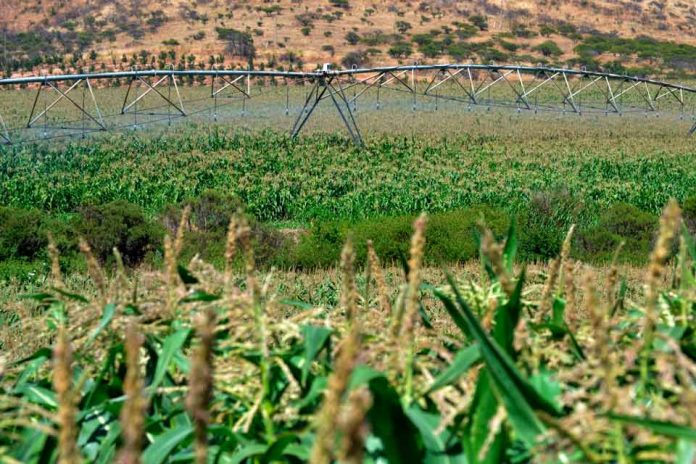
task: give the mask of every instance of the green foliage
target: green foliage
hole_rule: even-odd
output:
[[[348,52],[341,60],[342,65],[347,68],[351,68],[355,67],[357,68],[361,68],[365,66],[369,63],[369,57],[366,52],[362,50]]]
[[[396,58],[406,58],[410,56],[413,52],[411,45],[407,42],[396,42],[389,47],[388,53],[391,57]]]
[[[348,44],[352,45],[356,45],[360,42],[360,37],[357,33],[353,31],[349,31],[345,36],[345,40]]]
[[[522,257],[529,259],[549,259],[556,255],[560,248],[566,234],[571,225],[577,223],[584,213],[585,205],[573,196],[570,191],[564,188],[555,188],[548,191],[533,193],[529,199],[528,207],[520,216],[520,233],[521,239],[520,252]]]
[[[644,261],[648,256],[653,243],[658,223],[657,217],[624,203],[618,203],[608,208],[600,217],[597,225],[582,231],[578,234],[577,247],[583,259],[588,260],[607,261],[611,259],[619,244],[624,243],[624,247],[620,256],[623,260],[635,262]]]
[[[563,51],[561,49],[555,42],[551,40],[547,40],[539,44],[532,49],[541,53],[547,57],[553,57],[562,55]]]
[[[401,20],[397,20],[395,23],[395,28],[400,34],[404,34],[410,30],[411,28],[412,30],[412,25],[408,22]]]
[[[338,8],[348,9],[350,8],[350,4],[349,0],[330,0],[331,5]]]
[[[293,140],[279,133],[245,134],[203,130],[150,138],[117,137],[58,147],[45,146],[7,148],[0,159],[0,205],[71,214],[84,204],[105,204],[122,198],[140,206],[152,217],[162,212],[170,205],[199,196],[207,190],[228,193],[259,221],[295,221],[304,225],[314,220],[357,220],[369,217],[403,215],[425,210],[439,212],[483,204],[502,207],[511,215],[523,216],[533,195],[524,188],[539,192],[551,191],[564,184],[569,200],[584,206],[577,225],[592,224],[609,205],[621,201],[656,214],[669,198],[687,199],[696,184],[695,154],[678,148],[670,152],[671,134],[652,146],[658,136],[652,132],[629,142],[612,132],[617,148],[606,148],[606,139],[578,140],[569,146],[566,133],[550,136],[536,136],[527,143],[501,135],[458,135],[446,138],[379,136],[368,140],[365,152],[346,145],[345,138],[335,135],[314,135]],[[633,143],[638,147],[634,153],[628,151]]]
[[[691,71],[696,70],[696,47],[691,45],[660,41],[649,37],[642,36],[635,38],[624,38],[609,36],[593,35],[585,38],[574,50],[581,56],[593,56],[599,54],[634,55],[641,59],[657,60],[670,67]]]
[[[572,314],[582,344],[588,344],[587,357],[576,355],[580,347],[564,316],[567,287],[554,285],[547,300],[529,300],[539,294],[538,285],[528,285],[525,269],[513,276],[517,237],[513,226],[502,244],[501,268],[494,272],[487,258],[481,263],[488,275],[473,278],[467,270],[462,282],[445,272],[446,281],[420,284],[414,297],[424,322],[429,315],[438,315],[436,327],[414,322],[413,337],[384,350],[397,315],[380,312],[372,293],[351,294],[361,319],[345,319],[339,280],[328,275],[328,290],[319,283],[305,290],[320,295],[318,304],[276,298],[299,280],[297,272],[276,286],[268,275],[262,289],[235,285],[226,295],[210,293],[221,287],[220,276],[204,268],[196,272],[178,266],[186,288],[186,296],[172,303],[164,300],[177,289],[163,286],[165,271],[151,279],[133,278],[137,291],[102,294],[106,304],[96,303],[85,280],[78,280],[79,293],[37,284],[21,299],[38,307],[27,321],[1,312],[2,329],[42,327],[33,348],[16,347],[4,351],[9,358],[0,383],[0,408],[7,417],[0,435],[3,459],[29,463],[60,462],[59,453],[73,436],[80,456],[90,462],[114,462],[123,449],[126,427],[143,427],[142,449],[132,450],[146,463],[191,462],[203,439],[208,458],[222,462],[307,462],[317,439],[317,427],[336,424],[337,434],[366,429],[352,438],[350,448],[366,462],[488,463],[553,461],[598,462],[638,462],[645,459],[645,441],[650,443],[649,452],[688,462],[693,458],[696,431],[689,422],[688,398],[679,394],[692,387],[694,318],[683,310],[690,307],[696,283],[691,275],[696,250],[690,250],[683,282],[675,288],[656,288],[662,311],[659,342],[648,346],[651,363],[645,388],[636,382],[635,356],[636,335],[644,325],[644,307],[638,300],[607,315],[607,300],[574,309],[603,315],[589,321]],[[224,210],[223,198],[208,194],[205,202],[190,202],[193,220],[217,228],[217,212]],[[457,222],[463,234],[480,211],[474,209],[429,221],[435,243],[441,228]],[[630,210],[619,205],[604,221],[620,233],[632,232],[642,220],[613,221]],[[204,367],[211,380],[211,395],[199,406],[191,406],[201,394],[192,367]],[[408,297],[406,281],[394,276],[396,293],[386,296],[394,306]],[[331,390],[336,395],[329,424],[316,419]],[[143,347],[134,350],[132,337],[123,338],[122,327],[137,324]],[[53,342],[62,331],[70,337],[70,363]],[[202,313],[216,316],[209,328],[210,340],[200,336],[205,326],[192,324]],[[139,372],[146,408],[135,402],[133,372]],[[399,217],[377,232],[401,237]],[[404,368],[388,362],[411,351],[411,357]],[[202,359],[194,354],[206,345],[215,360]],[[664,382],[664,368],[679,375],[679,382]],[[339,419],[349,412],[357,428],[349,428]],[[582,436],[566,426],[583,422]],[[344,353],[353,347],[355,353],[346,367]],[[641,415],[639,406],[651,401],[654,406]],[[58,384],[70,388],[71,396],[60,394]],[[130,364],[129,348],[140,357]],[[346,335],[354,329],[360,344]],[[543,313],[543,303],[551,303],[550,313]],[[601,384],[611,374],[615,384]],[[203,422],[202,435],[193,428]],[[360,290],[366,282],[356,275]],[[495,225],[495,214],[485,220]]]
[[[33,259],[44,253],[47,245],[46,225],[44,215],[38,210],[26,210],[9,207],[0,207],[0,260],[5,260],[13,258]]]
[[[80,216],[75,221],[74,232],[84,238],[90,245],[96,257],[102,262],[108,262],[112,257],[114,248],[118,249],[122,256],[125,264],[134,265],[143,261],[148,253],[160,250],[163,234],[161,228],[146,218],[141,208],[126,201],[118,200],[107,204],[98,206],[85,206],[79,209]]]
[[[485,16],[479,15],[472,15],[472,16],[468,18],[472,25],[477,27],[480,31],[487,31],[488,29],[488,24],[487,19]]]
[[[684,222],[688,230],[694,235],[696,235],[696,195],[688,197],[684,201],[682,207],[683,211],[682,213]]]
[[[411,235],[414,216],[398,216],[366,220],[355,223],[324,221],[319,222],[312,227],[306,235],[302,236],[298,245],[290,253],[291,265],[304,269],[323,268],[336,264],[342,244],[350,236],[356,245],[356,253],[359,260],[366,259],[366,241],[371,240],[378,255],[387,262],[395,263],[408,254],[408,239]],[[429,238],[425,250],[425,261],[430,264],[462,262],[475,258],[477,254],[477,243],[476,239],[477,223],[482,220],[495,232],[500,235],[506,230],[509,220],[505,212],[489,207],[475,207],[462,210],[432,214],[429,219]]]

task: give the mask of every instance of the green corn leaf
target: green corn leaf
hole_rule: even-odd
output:
[[[654,420],[638,417],[610,413],[605,416],[614,421],[638,426],[646,428],[658,434],[685,440],[696,441],[696,429],[688,426],[675,424],[671,422]]]
[[[373,404],[367,415],[373,434],[381,440],[386,461],[391,463],[422,462],[424,451],[421,438],[419,433],[403,410],[399,395],[389,384],[386,378],[379,377],[369,381],[369,388],[373,398]]]
[[[42,454],[51,454],[57,443],[55,439],[46,435],[43,431],[29,428],[25,428],[21,433],[21,437],[11,450],[11,455],[19,461],[24,463],[35,462],[42,462],[40,458]]]
[[[682,280],[681,284],[682,290],[693,288],[696,288],[696,277],[693,271],[693,265],[689,265],[686,259],[681,262],[681,270]],[[693,238],[684,224],[682,224],[682,234],[687,253],[691,255],[692,262],[696,262],[696,244]]]
[[[30,384],[26,384],[17,389],[17,393],[21,395],[29,401],[47,408],[57,408],[58,404],[56,398],[55,392],[49,389]]]
[[[488,428],[491,420],[496,414],[499,404],[490,384],[490,375],[486,369],[482,369],[479,375],[470,410],[468,422],[464,425],[463,442],[468,461],[473,463],[490,464],[496,464],[504,461],[505,446],[508,440],[507,432],[504,427],[499,431],[488,448],[486,454],[481,456],[482,449],[489,435]]]
[[[348,390],[351,391],[359,387],[364,385],[368,385],[374,379],[381,378],[385,378],[383,373],[363,364],[360,364],[354,368],[348,383]]]
[[[440,389],[453,383],[471,367],[480,360],[480,352],[478,344],[474,344],[463,348],[456,354],[454,359],[450,365],[442,372],[437,377],[426,393],[431,393]]]
[[[281,304],[292,306],[304,310],[309,310],[314,308],[314,305],[301,301],[297,300],[293,300],[285,299],[280,301]]]
[[[113,318],[116,312],[116,304],[107,304],[104,308],[103,312],[102,317],[99,324],[92,332],[86,342],[86,345],[89,346],[97,337],[109,324]]]
[[[20,298],[33,300],[41,302],[50,302],[55,301],[55,298],[53,294],[42,292],[43,293],[39,293],[25,294],[20,296]]]
[[[103,464],[113,462],[113,459],[116,453],[116,443],[121,434],[122,430],[118,421],[108,424],[108,432],[101,442],[99,451],[95,460],[96,463]]]
[[[487,335],[470,309],[461,296],[452,277],[448,276],[449,281],[455,294],[458,306],[452,303],[444,304],[455,322],[464,332],[468,332],[479,343],[481,354],[491,378],[491,385],[507,410],[509,419],[521,439],[529,446],[533,445],[538,435],[545,429],[534,413],[533,408],[542,410],[555,416],[560,416],[559,411],[536,391],[530,383],[523,377],[509,357],[498,344]],[[440,292],[435,293],[443,302],[450,298]]]
[[[219,300],[221,297],[218,295],[210,294],[201,290],[197,290],[182,298],[178,303],[203,302],[210,302]]]
[[[84,303],[89,303],[89,300],[85,297],[79,294],[73,293],[68,292],[62,289],[54,287],[50,289],[65,297],[72,300],[78,301]]]
[[[191,329],[180,329],[167,337],[164,341],[158,358],[154,376],[149,388],[153,391],[158,388],[163,380],[170,365],[176,353],[180,351],[191,333]]]
[[[142,460],[143,464],[160,464],[166,461],[169,456],[177,447],[190,438],[193,433],[193,427],[189,424],[182,424],[155,437],[151,444],[145,450],[142,456]]]
[[[431,464],[466,464],[466,458],[462,455],[449,455],[448,451],[449,433],[445,431],[439,434],[433,433],[438,426],[440,421],[440,416],[437,414],[428,413],[413,405],[404,412],[421,434],[426,453],[424,462]]]
[[[268,449],[268,445],[265,444],[252,442],[243,446],[240,450],[236,451],[228,461],[231,464],[240,464],[249,458],[263,455]]]
[[[329,341],[332,330],[325,327],[306,325],[302,325],[301,330],[304,340],[304,362],[302,368],[302,384],[306,386],[307,377],[312,363],[320,351],[326,346]]]
[[[522,299],[522,291],[525,278],[525,270],[522,270],[514,290],[506,304],[498,307],[495,316],[495,322],[493,332],[493,338],[504,351],[510,356],[514,358],[514,332],[517,326],[522,306],[521,297]]]
[[[295,457],[303,462],[307,462],[309,460],[311,449],[307,444],[303,443],[302,444],[290,443],[284,451],[284,455],[289,456]]]
[[[677,443],[677,453],[676,457],[675,462],[680,463],[691,463],[696,462],[696,441],[691,441],[683,439],[679,439]]]
[[[191,285],[199,283],[199,280],[185,267],[179,264],[177,266],[177,272],[182,281],[186,285]]]
[[[298,441],[298,437],[293,434],[285,434],[278,437],[274,443],[269,447],[260,459],[260,464],[268,464],[282,461],[282,457],[285,453],[288,446]]]
[[[514,263],[517,253],[518,246],[518,242],[515,223],[515,219],[512,219],[507,233],[507,237],[505,245],[503,250],[503,254],[505,266],[508,273],[512,273]]]

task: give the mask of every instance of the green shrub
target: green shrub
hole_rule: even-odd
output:
[[[620,258],[628,262],[644,262],[649,255],[657,226],[658,221],[657,217],[628,204],[622,203],[617,203],[608,208],[600,217],[597,225],[579,232],[576,241],[576,246],[581,258],[587,261],[598,262],[605,262],[610,260],[621,242],[625,242]]]
[[[408,256],[410,238],[413,232],[412,225],[415,215],[400,216],[369,219],[354,223],[331,221],[317,222],[289,253],[285,262],[288,266],[306,269],[329,267],[335,265],[338,261],[341,249],[348,236],[352,237],[359,263],[366,260],[366,242],[372,239],[376,252],[384,263],[397,263],[402,256]],[[477,223],[482,218],[497,236],[502,236],[508,228],[509,220],[507,215],[499,209],[482,206],[429,215],[424,258],[427,264],[437,264],[467,261],[477,256],[477,243],[476,239]]]
[[[147,219],[140,207],[126,201],[119,200],[103,205],[82,207],[79,211],[79,216],[74,222],[74,232],[85,238],[90,245],[96,257],[103,263],[109,262],[113,254],[113,248],[117,248],[123,257],[124,263],[131,266],[141,263],[149,252],[160,250],[163,234],[162,228],[157,224]]]
[[[469,20],[473,26],[478,27],[480,31],[487,31],[488,29],[487,17],[480,15],[474,15],[469,18]]]
[[[395,23],[395,27],[397,31],[401,34],[404,34],[411,29],[412,29],[412,25],[408,22],[401,20],[397,20]]]
[[[8,207],[0,207],[0,260],[15,258],[34,259],[46,249],[47,241],[47,236],[45,228],[45,220],[43,214],[36,210],[26,210]]]
[[[360,42],[360,37],[357,33],[353,31],[349,31],[345,36],[345,40],[348,44],[352,45],[356,45]]]
[[[392,58],[406,58],[411,55],[413,51],[411,45],[406,42],[396,42],[389,48],[388,53]]]
[[[684,201],[682,207],[684,224],[690,232],[692,234],[696,235],[696,196],[691,196]]]
[[[547,40],[532,48],[534,50],[540,52],[544,56],[548,57],[553,56],[559,56],[563,54],[563,52],[559,46],[555,42],[551,40]]]
[[[240,211],[244,209],[243,203],[235,197],[213,190],[206,190],[198,196],[175,206],[168,206],[161,219],[163,225],[170,235],[176,235],[183,209],[189,207],[190,213],[184,238],[184,248],[181,259],[185,260],[197,254],[207,261],[220,266],[223,263],[227,232],[231,218]],[[282,233],[271,227],[257,222],[253,217],[247,216],[250,225],[255,254],[259,265],[277,264],[285,254],[286,240]]]
[[[578,223],[579,218],[584,209],[584,205],[565,188],[542,192],[537,192],[531,195],[527,207],[521,212],[519,232],[520,242],[520,254],[525,259],[532,260],[541,259],[545,260],[555,257],[558,253],[567,232],[571,225]]]

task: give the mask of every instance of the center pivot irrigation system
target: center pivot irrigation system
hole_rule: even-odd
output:
[[[246,101],[255,94],[252,90],[275,87],[285,86],[285,98],[277,98],[274,104],[278,107],[284,103],[285,116],[296,113],[290,134],[296,138],[322,101],[327,100],[334,108],[355,144],[362,145],[363,140],[356,116],[358,100],[370,99],[378,110],[390,103],[381,96],[385,91],[402,93],[414,112],[426,101],[437,110],[439,101],[454,101],[470,111],[474,106],[511,108],[518,111],[572,113],[579,115],[594,113],[622,115],[632,113],[648,115],[673,114],[682,119],[694,119],[696,88],[652,79],[583,70],[508,65],[442,64],[438,65],[416,65],[335,70],[326,65],[316,72],[290,72],[266,70],[138,70],[82,74],[54,75],[0,79],[0,142],[11,144],[99,131],[117,130],[149,123],[142,116],[161,116],[169,120],[203,114],[218,120],[221,98],[235,98],[244,104],[242,114],[246,114]],[[182,98],[184,78],[210,89],[203,99],[189,100]],[[301,105],[290,105],[290,87],[302,85],[305,89]],[[21,103],[9,103],[13,92],[33,92],[31,100],[24,98]],[[158,100],[157,112],[140,108],[146,98]],[[55,116],[59,104],[71,108],[73,116]],[[206,102],[202,109],[186,110],[192,102]],[[11,123],[1,114],[11,110],[14,117]],[[109,104],[105,101],[104,89],[109,89]],[[688,132],[692,136],[696,131],[695,122]],[[121,96],[114,105],[114,95],[117,91]]]

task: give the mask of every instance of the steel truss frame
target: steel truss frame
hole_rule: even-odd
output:
[[[74,106],[81,114],[83,118],[87,118],[98,126],[97,130],[106,131],[107,127],[94,94],[89,78],[84,77],[76,80],[64,91],[59,88],[56,82],[45,80],[38,86],[26,127],[31,129],[38,120],[47,118],[49,111],[62,101],[66,100]],[[37,105],[41,96],[45,88],[55,90],[58,95],[55,99],[36,115]],[[82,103],[78,102],[70,96],[71,92],[78,88],[82,82],[83,87]],[[94,107],[95,115],[87,110],[85,99],[85,91],[89,93],[90,99]],[[68,127],[51,127],[54,128],[70,130],[76,128]],[[82,132],[92,131],[83,126]]]
[[[647,81],[643,80],[634,81],[630,77],[612,78],[608,75],[578,75],[574,72],[569,73],[564,70],[547,70],[543,69],[525,81],[521,69],[505,69],[487,68],[483,70],[484,80],[477,77],[482,71],[477,70],[472,73],[472,67],[463,67],[454,71],[448,68],[438,69],[429,82],[424,94],[457,101],[465,101],[473,105],[485,104],[483,97],[485,93],[496,86],[506,86],[515,93],[512,104],[527,110],[537,110],[539,105],[533,105],[529,98],[541,88],[550,87],[558,92],[561,104],[568,104],[573,112],[581,114],[582,110],[576,100],[584,92],[588,92],[592,89],[597,90],[603,95],[606,106],[602,111],[622,114],[621,98],[630,93],[637,94],[646,104],[645,111],[657,112],[656,102],[660,99],[670,96],[674,97],[679,104],[684,107],[684,88],[670,88],[667,83],[657,83],[656,94],[652,94]],[[432,93],[441,86],[450,81],[455,83],[464,95],[445,95]],[[575,77],[578,82],[571,86],[570,80]],[[611,84],[619,80],[618,85]]]
[[[318,77],[315,82],[305,100],[302,110],[296,119],[291,131],[291,137],[296,138],[320,102],[325,98],[331,99],[340,117],[347,129],[351,138],[356,145],[361,146],[364,144],[357,124],[350,106],[350,102],[346,96],[345,91],[339,80],[335,75],[328,75]]]
[[[137,112],[137,105],[144,97],[153,92],[168,104],[168,107],[174,108],[180,115],[186,117],[186,113],[176,80],[176,76],[172,74],[166,74],[156,80],[154,85],[147,80],[147,76],[143,76],[135,75],[131,77],[121,110],[121,115],[130,112],[134,107]],[[145,92],[135,96],[134,100],[129,103],[128,101],[134,82],[141,82],[146,88]],[[168,94],[166,95],[157,88],[163,81],[167,81],[168,89]],[[173,101],[171,93],[172,88],[175,90],[177,101]]]
[[[86,119],[97,125],[95,130],[110,130],[105,121],[92,88],[92,82],[126,78],[129,82],[119,114],[133,113],[137,127],[138,104],[149,94],[160,98],[166,105],[169,118],[173,109],[181,118],[187,115],[176,78],[187,76],[208,78],[210,82],[210,97],[214,100],[216,120],[218,98],[240,98],[243,106],[251,96],[251,80],[255,78],[283,78],[287,87],[294,81],[311,82],[312,86],[291,129],[292,137],[298,136],[322,100],[330,100],[354,143],[362,145],[363,141],[355,116],[358,101],[371,90],[376,90],[376,108],[381,109],[381,91],[404,92],[412,96],[413,111],[417,109],[417,96],[434,98],[436,107],[440,99],[472,105],[501,106],[530,111],[568,111],[581,115],[585,112],[601,112],[621,115],[625,112],[640,112],[659,114],[659,102],[667,100],[675,101],[683,118],[686,105],[685,94],[696,96],[696,88],[645,78],[582,70],[508,65],[442,64],[438,65],[415,65],[334,70],[327,68],[314,72],[290,72],[267,70],[144,70],[98,73],[42,76],[0,79],[0,88],[18,85],[38,85],[26,127],[31,128],[57,104],[64,100],[76,107],[82,116],[84,132]],[[54,90],[59,96],[49,105],[37,113],[37,102],[45,89]],[[0,115],[0,142],[12,143],[11,131]],[[538,101],[540,90],[549,88],[552,98],[540,105]],[[70,95],[80,86],[83,91],[82,104]],[[491,98],[491,90],[506,94],[500,101]],[[286,93],[285,114],[290,114],[289,89]],[[583,97],[593,99],[594,106],[583,101]],[[424,73],[427,81],[424,91],[421,87]],[[86,95],[94,110],[87,110]],[[696,133],[696,123],[689,131],[690,136]],[[145,91],[139,94],[137,89],[145,87]],[[68,87],[61,91],[60,82]],[[634,99],[625,104],[626,97]],[[348,96],[349,88],[353,94]]]

